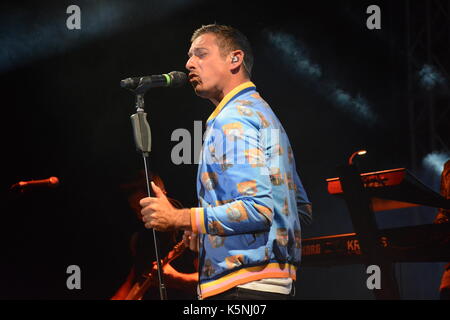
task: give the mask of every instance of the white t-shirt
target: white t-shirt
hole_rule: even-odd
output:
[[[268,278],[254,281],[239,285],[236,287],[243,288],[253,290],[268,292],[278,293],[287,295],[291,293],[293,280],[290,278]]]

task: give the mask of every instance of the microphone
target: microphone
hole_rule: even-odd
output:
[[[133,91],[137,91],[144,92],[149,88],[162,87],[180,87],[187,82],[187,75],[183,72],[177,71],[173,71],[167,74],[146,76],[142,77],[133,77],[124,79],[120,81],[120,87],[128,89]]]
[[[47,179],[35,180],[25,181],[21,181],[11,186],[11,189],[22,189],[28,187],[35,187],[39,186],[48,187],[55,187],[59,185],[59,179],[56,177],[51,177]]]

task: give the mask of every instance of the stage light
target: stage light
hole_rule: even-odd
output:
[[[428,169],[434,173],[438,176],[440,176],[443,170],[445,162],[449,160],[450,158],[450,153],[446,152],[432,152],[424,157],[423,159],[423,163],[424,167]]]
[[[354,164],[353,163],[354,158],[357,156],[362,156],[368,153],[367,152],[366,150],[360,150],[355,152],[349,157],[348,164],[350,165]]]

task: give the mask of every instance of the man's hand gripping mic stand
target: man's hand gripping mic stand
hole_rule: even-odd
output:
[[[146,117],[147,115],[144,110],[144,93],[132,90],[136,96],[136,113],[130,116],[131,119],[135,141],[138,152],[141,152],[143,157],[145,171],[147,192],[149,197],[154,196],[150,187],[149,176],[148,156],[151,151],[151,132],[149,124]],[[167,300],[167,294],[163,279],[161,262],[160,258],[158,241],[155,229],[152,229],[154,242],[156,260],[157,262],[157,268],[160,296],[161,300]]]

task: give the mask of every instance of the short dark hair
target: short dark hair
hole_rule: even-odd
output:
[[[235,50],[242,50],[244,53],[244,59],[243,64],[248,76],[250,77],[253,66],[254,59],[251,47],[247,37],[238,30],[230,26],[214,24],[210,24],[208,25],[204,25],[198,29],[194,31],[194,32],[191,38],[191,43],[197,38],[202,35],[208,33],[212,33],[216,35],[218,41],[218,45],[223,55]]]

